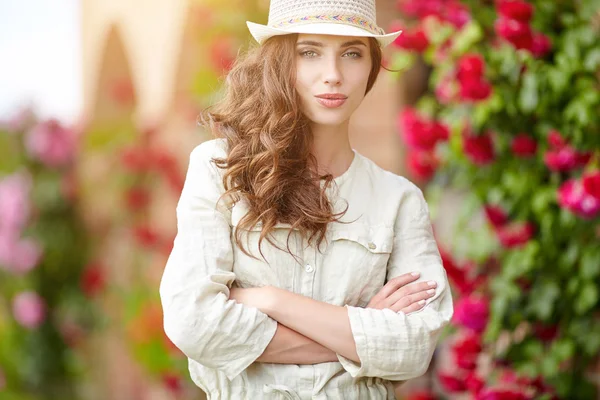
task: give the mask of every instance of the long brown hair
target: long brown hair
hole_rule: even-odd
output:
[[[238,223],[235,240],[244,253],[255,258],[244,249],[240,239],[240,230],[248,230],[262,222],[259,246],[265,238],[279,249],[268,236],[278,222],[288,223],[310,241],[320,245],[325,237],[328,223],[339,220],[348,209],[334,215],[325,191],[333,179],[333,175],[317,176],[316,159],[310,152],[312,139],[308,118],[300,110],[300,98],[295,89],[295,59],[297,34],[270,37],[262,46],[256,46],[237,58],[225,81],[225,94],[220,102],[205,110],[199,115],[199,124],[209,128],[217,137],[225,137],[229,148],[227,158],[214,158],[215,165],[224,169],[223,183],[226,191],[221,197],[229,196],[238,202],[241,195],[247,199],[249,211]],[[372,62],[366,93],[373,87],[381,68],[382,52],[376,40],[369,37]],[[321,179],[326,181],[322,189],[318,183]],[[290,253],[289,234],[287,248]]]

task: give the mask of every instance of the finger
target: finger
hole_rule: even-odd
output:
[[[406,314],[410,313],[411,312],[417,311],[421,309],[425,306],[426,301],[424,300],[420,300],[419,302],[411,304],[411,305],[400,310],[401,311]]]
[[[435,295],[435,289],[431,288],[424,291],[419,291],[419,292],[399,297],[395,296],[392,296],[386,300],[390,306],[388,308],[394,309],[396,312],[406,307],[408,307],[423,300],[427,300]],[[398,300],[394,301],[395,297]]]
[[[410,272],[412,273],[407,273],[394,278],[387,282],[382,289],[375,295],[383,299],[388,297],[400,288],[418,279],[421,274],[418,272]]]
[[[437,283],[434,281],[427,282],[422,282],[410,284],[400,288],[390,295],[387,300],[387,304],[393,304],[399,300],[403,297],[414,294],[422,292],[426,292],[437,287]]]

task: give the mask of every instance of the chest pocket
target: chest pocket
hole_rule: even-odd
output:
[[[336,224],[332,227],[330,239],[331,243],[328,249],[325,265],[331,266],[331,279],[339,288],[337,294],[342,296],[334,300],[335,303],[344,302],[339,305],[365,306],[384,284],[388,262],[392,251],[394,235],[393,228],[384,226],[372,226],[367,224],[355,222],[347,225]]]

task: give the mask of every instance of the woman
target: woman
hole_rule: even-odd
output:
[[[384,34],[376,25],[374,0],[316,1],[272,0],[268,26],[247,23],[259,46],[237,61],[227,78],[225,99],[211,111],[203,113],[202,120],[219,138],[202,143],[192,151],[184,188],[177,209],[178,231],[161,283],[165,330],[170,339],[188,356],[191,379],[213,399],[394,399],[393,382],[417,377],[427,371],[440,331],[452,317],[452,301],[446,276],[432,232],[427,205],[420,190],[407,179],[384,170],[349,146],[347,122],[373,85],[381,68],[381,49],[401,33]]]

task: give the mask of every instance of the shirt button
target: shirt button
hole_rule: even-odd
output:
[[[376,249],[376,245],[372,242],[369,242],[368,245],[369,249],[373,250]]]
[[[315,270],[314,269],[311,265],[307,264],[305,267],[306,272],[311,273]]]

